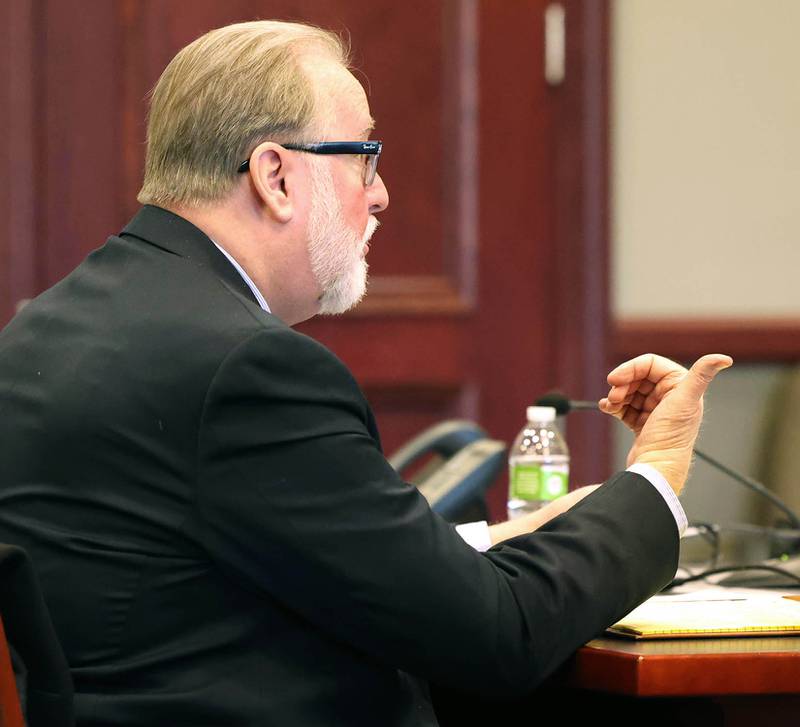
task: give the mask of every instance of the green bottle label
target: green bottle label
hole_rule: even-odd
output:
[[[568,475],[569,467],[567,463],[553,464],[545,464],[525,462],[512,464],[510,476],[510,489],[511,497],[524,500],[539,500],[550,501],[568,493]]]

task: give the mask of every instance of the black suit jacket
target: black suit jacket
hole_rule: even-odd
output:
[[[69,670],[44,602],[36,575],[28,554],[21,548],[0,543],[0,614],[6,638],[22,662],[23,669],[16,673],[18,693],[28,727],[74,727],[74,717],[72,704],[73,692]],[[0,724],[5,724],[2,718],[4,711],[0,707]]]
[[[572,510],[533,535],[517,538],[481,555],[470,548],[391,468],[382,455],[371,411],[347,368],[324,347],[261,310],[236,271],[200,230],[169,211],[145,206],[124,231],[89,256],[72,274],[29,304],[0,335],[0,539],[29,549],[72,671],[78,725],[419,725],[436,723],[424,688],[427,680],[485,695],[519,694],[532,688],[578,647],[670,580],[676,569],[678,541],[674,519],[656,490],[639,475],[621,473]]]

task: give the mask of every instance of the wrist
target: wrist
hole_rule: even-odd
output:
[[[547,518],[540,509],[516,518],[495,524],[489,527],[489,531],[492,545],[495,545],[503,541],[532,532],[543,525]]]
[[[661,453],[644,453],[635,457],[633,461],[628,465],[645,465],[652,468],[658,472],[669,485],[676,495],[680,494],[685,484],[688,475],[689,463],[680,462]]]

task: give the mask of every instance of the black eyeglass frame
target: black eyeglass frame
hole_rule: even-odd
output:
[[[343,141],[317,142],[302,144],[281,144],[285,149],[316,154],[330,155],[343,154],[368,156],[365,164],[363,181],[365,186],[370,186],[375,179],[378,161],[382,150],[382,141],[371,140],[369,141]],[[243,173],[249,170],[249,159],[245,159],[238,168],[236,173]]]

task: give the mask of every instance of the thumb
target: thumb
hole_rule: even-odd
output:
[[[732,357],[722,354],[709,354],[701,357],[691,367],[681,385],[685,393],[699,400],[703,395],[710,383],[720,371],[731,366],[733,362]]]

